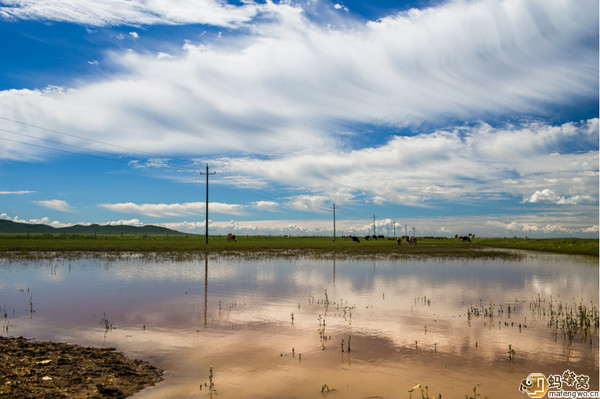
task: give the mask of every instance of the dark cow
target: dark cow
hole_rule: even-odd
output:
[[[227,242],[236,242],[236,235],[232,233],[229,233],[227,237]]]
[[[409,244],[410,245],[417,245],[417,238],[414,236],[410,236],[412,237],[407,237],[406,240]]]
[[[368,241],[369,239],[370,241],[370,236],[368,235],[363,238]]]
[[[358,237],[354,236],[350,236],[351,239],[352,237],[353,242],[360,243],[360,241]]]
[[[468,242],[471,243],[471,238],[468,236],[460,236],[459,239],[460,240],[464,243],[464,242]]]

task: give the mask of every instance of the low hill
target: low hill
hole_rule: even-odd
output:
[[[32,224],[15,222],[8,220],[0,220],[0,233],[17,234],[24,234],[28,233],[35,234],[78,234],[82,235],[87,234],[91,234],[114,235],[123,233],[128,235],[135,234],[164,235],[168,234],[173,235],[179,235],[183,233],[163,227],[151,225],[142,226],[116,225],[101,225],[97,224],[87,225],[76,225],[68,227],[57,228],[43,224]]]

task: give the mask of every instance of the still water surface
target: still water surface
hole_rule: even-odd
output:
[[[408,390],[418,383],[445,398],[462,398],[476,391],[490,398],[527,398],[517,390],[521,381],[530,373],[561,374],[567,369],[590,377],[590,389],[598,390],[598,332],[571,342],[548,327],[549,306],[598,306],[598,259],[529,253],[517,261],[493,260],[383,259],[369,260],[294,258],[241,259],[200,257],[192,261],[159,260],[133,256],[119,259],[60,259],[36,261],[3,260],[0,264],[0,305],[5,312],[2,334],[104,347],[114,347],[131,357],[142,358],[165,370],[164,381],[137,394],[136,398],[409,398]],[[212,365],[214,391],[207,386]],[[513,361],[509,360],[509,344],[514,351]]]

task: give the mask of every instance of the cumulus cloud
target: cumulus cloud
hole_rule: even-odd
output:
[[[48,217],[26,219],[22,219],[17,216],[11,217],[5,213],[0,214],[0,219],[8,220],[19,223],[36,224],[45,224],[56,228],[67,227],[73,224],[60,222],[61,221],[52,220]],[[79,223],[82,224],[87,224],[85,223]]]
[[[139,36],[137,32],[133,31],[131,32],[129,32],[129,34],[132,38],[137,39],[139,38]]]
[[[64,200],[60,200],[54,199],[56,200],[52,200],[32,201],[35,203],[44,207],[63,212],[72,212],[73,210],[71,206],[65,201]]]
[[[113,221],[105,222],[107,223],[102,223],[102,225],[115,226],[132,226],[141,227],[145,225],[145,224],[140,221],[139,219],[135,218],[131,219],[125,219]]]
[[[475,233],[477,237],[511,236],[516,235],[535,237],[568,236],[598,237],[598,228],[597,224],[580,225],[576,219],[559,215],[549,217],[546,221],[540,220],[539,215],[533,214],[524,214],[517,216],[454,216],[430,218],[414,218],[382,219],[376,221],[376,233],[388,236],[393,236],[395,227],[396,236],[413,233],[413,226],[418,236],[435,236],[452,237],[456,234],[463,235],[470,233]],[[325,219],[317,219],[299,220],[283,219],[277,220],[210,221],[211,234],[225,234],[232,232],[239,234],[250,234],[333,235],[333,228],[331,220]],[[336,231],[339,236],[351,234],[361,236],[373,233],[373,219],[339,219],[336,224]],[[205,226],[204,222],[176,222],[159,224],[165,227],[184,232],[203,234]]]
[[[128,203],[100,204],[100,207],[116,212],[143,215],[151,217],[165,217],[180,216],[198,214],[205,212],[205,202],[197,202],[166,204],[137,204],[129,202]],[[245,206],[234,204],[228,204],[216,202],[211,202],[209,206],[210,211],[216,213],[238,215],[242,214]]]
[[[549,189],[545,189],[540,191],[539,190],[534,193],[528,197],[524,197],[522,203],[547,203],[561,205],[569,204],[571,205],[575,205],[582,202],[585,202],[589,203],[594,202],[594,198],[589,195],[576,195],[569,197],[560,196],[556,194],[556,193]]]

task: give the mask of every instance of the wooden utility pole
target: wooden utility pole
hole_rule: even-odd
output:
[[[373,236],[376,236],[376,215],[373,215]]]
[[[337,208],[334,202],[333,205],[331,208],[333,211],[333,240],[335,243],[336,239],[336,224],[335,211]]]
[[[209,167],[207,163],[206,165],[206,173],[200,172],[200,175],[206,175],[206,200],[205,233],[205,243],[208,244],[209,226],[208,228],[209,218],[209,175],[213,175],[217,172],[213,172],[209,173]]]

